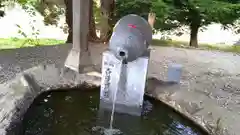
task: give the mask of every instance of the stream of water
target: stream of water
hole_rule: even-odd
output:
[[[121,60],[120,65],[120,71],[118,75],[118,81],[119,79],[118,85],[115,90],[114,93],[112,106],[111,115],[110,122],[109,131],[107,129],[105,133],[107,135],[112,135],[115,131],[113,128],[113,124],[114,118],[115,108],[117,96],[118,91],[121,84],[121,80],[122,68],[124,68],[123,65],[123,63],[124,65],[123,60]]]

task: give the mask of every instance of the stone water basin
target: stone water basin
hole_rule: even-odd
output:
[[[105,130],[109,128],[111,111],[99,109],[99,95],[100,97],[99,87],[94,88],[85,88],[63,89],[44,92],[38,96],[37,96],[24,115],[22,120],[14,132],[18,135],[97,135],[106,134]],[[113,134],[130,135],[207,135],[207,133],[191,121],[182,116],[161,102],[145,95],[144,100],[144,104],[142,112],[142,116],[132,116],[125,114],[115,113],[114,117],[113,128],[117,131]]]

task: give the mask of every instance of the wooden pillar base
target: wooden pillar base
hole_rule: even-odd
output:
[[[66,67],[79,73],[84,72],[87,70],[89,70],[86,72],[89,72],[90,69],[91,71],[94,70],[90,68],[93,67],[93,66],[90,53],[89,51],[80,51],[75,49],[71,49],[65,62],[65,67]]]

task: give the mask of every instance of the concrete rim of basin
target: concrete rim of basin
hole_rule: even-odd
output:
[[[43,92],[51,90],[55,90],[61,88],[68,88],[85,87],[83,86],[92,87],[99,87],[101,83],[101,77],[100,73],[95,72],[82,74],[79,74],[75,72],[58,68],[54,65],[49,65],[45,66],[40,66],[34,67],[23,72],[17,75],[14,79],[9,81],[2,85],[0,85],[3,91],[1,96],[2,100],[6,100],[8,101],[3,103],[3,112],[1,109],[0,119],[1,117],[0,129],[0,133],[4,135],[5,134],[11,134],[11,130],[18,127],[17,126],[23,115],[36,97]],[[163,103],[168,106],[181,115],[185,118],[190,120],[194,125],[198,127],[203,131],[209,133],[205,125],[202,121],[200,122],[187,113],[186,113],[172,104],[165,101],[160,100]],[[151,96],[151,93],[147,93],[147,95]],[[153,97],[158,100],[160,99],[153,96]]]

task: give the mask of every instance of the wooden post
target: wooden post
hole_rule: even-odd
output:
[[[148,21],[150,25],[152,28],[153,30],[154,28],[155,21],[156,17],[156,14],[154,13],[149,13],[148,16]]]
[[[89,0],[74,0],[72,1],[73,7],[73,45],[65,62],[65,67],[66,67],[78,72],[81,72],[82,68],[88,65],[91,65],[90,53],[88,47],[88,40],[89,16],[89,4],[90,4]]]

